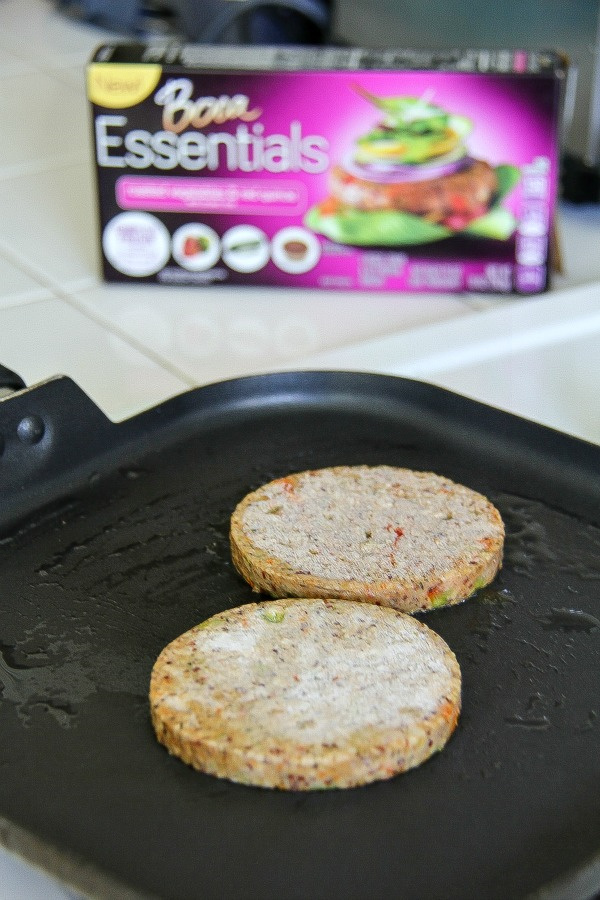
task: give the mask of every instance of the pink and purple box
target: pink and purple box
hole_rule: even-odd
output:
[[[119,44],[99,47],[88,67],[88,95],[91,103],[96,161],[103,272],[106,281],[184,285],[256,285],[366,291],[540,293],[549,286],[560,152],[560,114],[566,67],[560,54],[549,52],[479,51],[462,52],[382,51],[337,48],[185,47],[174,51]]]

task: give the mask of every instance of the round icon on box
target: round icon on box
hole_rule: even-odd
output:
[[[103,250],[107,260],[115,269],[123,274],[134,277],[144,277],[152,275],[161,270],[169,259],[171,253],[169,232],[165,225],[156,217],[146,212],[132,211],[118,214],[108,222],[104,229],[102,240]]]
[[[306,229],[296,226],[291,226],[278,231],[272,240],[272,259],[279,269],[290,274],[300,274],[310,271],[317,263],[321,254],[321,246],[316,236]]]
[[[242,224],[231,228],[222,236],[222,259],[233,270],[242,273],[248,273],[255,272],[263,268],[270,259],[270,248],[267,236],[262,230],[252,225]]]
[[[219,259],[221,250],[219,236],[213,229],[202,223],[188,223],[175,231],[172,240],[172,256],[178,264],[189,271],[204,271],[212,267]]]

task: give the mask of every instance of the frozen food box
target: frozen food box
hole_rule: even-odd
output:
[[[554,222],[558,177],[561,102],[566,68],[561,55],[553,52],[481,51],[457,52],[373,51],[350,48],[305,48],[190,46],[174,48],[108,43],[97,50],[87,69],[88,96],[91,103],[98,190],[103,273],[106,280],[182,285],[239,284],[375,291],[537,293],[548,288],[550,238]]]

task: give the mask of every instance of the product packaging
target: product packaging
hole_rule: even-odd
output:
[[[222,284],[376,291],[538,293],[548,288],[558,179],[561,104],[566,67],[560,53],[503,51],[369,51],[360,49],[194,46],[167,49],[142,45],[116,44],[99,47],[88,67],[88,94],[92,111],[104,279],[110,281],[192,285]]]

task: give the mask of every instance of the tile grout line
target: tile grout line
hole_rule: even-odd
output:
[[[58,286],[52,289],[55,295],[69,306],[106,331],[122,340],[161,368],[187,385],[192,388],[197,386],[197,381],[181,370],[169,360],[124,332],[113,326],[110,322],[103,319],[101,315],[96,315],[86,308],[79,305],[75,297],[66,290]]]
[[[169,360],[116,327],[112,323],[101,316],[93,313],[87,307],[80,305],[71,291],[55,281],[49,276],[29,264],[16,253],[2,244],[2,240],[0,236],[0,251],[29,276],[34,278],[44,288],[50,291],[55,298],[59,299],[102,328],[121,339],[175,377],[192,387],[197,386],[197,381]],[[463,309],[471,313],[480,311],[471,307],[465,300],[464,295],[452,296]],[[90,277],[90,285],[98,286],[102,284],[101,280],[97,280]]]
[[[39,283],[40,287],[54,291],[56,286],[55,282],[42,271],[38,269],[25,258],[6,243],[0,234],[0,253],[7,261],[21,270],[25,274]]]
[[[140,352],[170,374],[191,387],[197,386],[197,380],[174,364],[170,360],[133,338],[100,315],[96,315],[86,307],[79,304],[73,293],[74,288],[70,289],[57,282],[53,278],[42,271],[5,243],[0,234],[0,253],[44,288],[52,293],[56,298],[61,300],[93,322],[126,342],[130,346]],[[461,311],[469,313],[477,312],[466,300],[464,294],[456,294],[449,297],[456,302]],[[103,284],[102,280],[94,276],[90,276],[88,287],[99,286]],[[79,290],[85,289],[86,285],[85,281],[80,280]]]
[[[48,290],[52,296],[35,298],[30,299],[27,304],[39,303],[53,298],[65,303],[71,308],[107,332],[123,341],[163,370],[192,388],[197,386],[197,381],[181,370],[170,361],[135,339],[123,332],[101,317],[93,314],[86,308],[81,306],[73,295],[65,288],[27,263],[20,256],[5,245],[0,236],[0,252],[11,264],[15,265],[28,276],[33,278],[39,285],[41,290]],[[13,308],[22,304],[7,304],[6,308]]]

